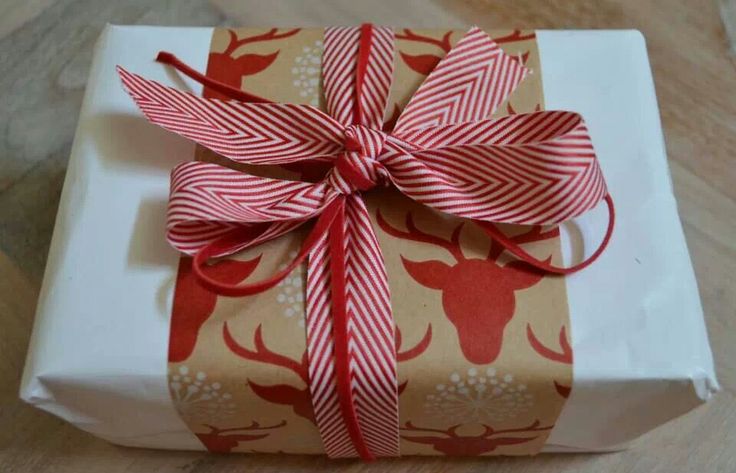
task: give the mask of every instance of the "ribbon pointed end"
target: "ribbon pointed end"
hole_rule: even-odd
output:
[[[139,85],[146,80],[136,74],[130,72],[121,66],[116,64],[116,71],[122,83],[124,90],[137,102],[138,93],[136,91]]]

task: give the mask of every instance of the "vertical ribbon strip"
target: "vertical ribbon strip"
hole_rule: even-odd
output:
[[[307,342],[310,372],[310,386],[316,419],[327,453],[332,457],[349,457],[358,455],[364,459],[380,456],[395,456],[399,454],[398,401],[394,330],[387,277],[381,253],[365,206],[357,193],[338,197],[344,201],[343,211],[334,221],[328,238],[310,253],[307,281]],[[361,28],[328,28],[325,33],[323,72],[328,112],[345,127],[358,126],[381,130],[393,71],[393,31],[364,24]],[[363,149],[361,136],[346,133],[346,140],[353,140],[338,160],[337,168],[347,187],[337,186],[348,193],[352,186],[365,190],[375,184],[375,175],[364,171],[381,151],[375,146]],[[322,280],[330,277],[330,287]]]

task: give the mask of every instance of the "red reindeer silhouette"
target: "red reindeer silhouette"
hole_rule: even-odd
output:
[[[298,33],[301,29],[293,29],[279,33],[278,28],[274,28],[265,33],[238,39],[237,33],[233,30],[228,30],[230,38],[229,43],[224,51],[210,53],[208,61],[207,76],[236,88],[240,90],[243,77],[256,74],[268,68],[279,55],[280,50],[265,55],[252,53],[248,53],[235,56],[236,50],[245,45],[258,42],[271,41],[289,37]],[[225,100],[230,98],[209,89],[205,96],[212,98],[217,98]]]
[[[261,324],[257,327],[254,337],[254,351],[242,346],[233,338],[226,323],[223,329],[223,336],[226,344],[232,352],[245,359],[264,363],[285,368],[294,373],[301,379],[303,386],[301,388],[286,384],[270,385],[262,385],[248,380],[249,385],[256,395],[269,402],[291,406],[295,414],[316,424],[308,385],[309,379],[307,354],[306,349],[298,361],[270,350],[264,343]],[[402,340],[400,332],[397,326],[396,333],[396,340],[397,360],[401,362],[415,358],[423,353],[431,342],[431,324],[422,339],[417,345],[405,351],[400,351]],[[403,382],[399,387],[399,394],[405,389],[407,382]]]
[[[406,231],[392,227],[378,211],[377,222],[386,233],[397,238],[431,244],[447,250],[455,260],[455,264],[448,264],[438,260],[415,262],[402,257],[403,265],[414,280],[426,287],[442,291],[442,301],[445,314],[457,330],[461,349],[467,360],[475,364],[488,364],[493,362],[500,353],[504,329],[515,313],[515,292],[536,285],[542,278],[544,274],[518,259],[502,265],[496,261],[505,248],[492,244],[485,259],[465,258],[459,243],[460,234],[464,223],[457,224],[449,240],[421,231],[416,226],[410,211],[406,216]],[[541,227],[537,226],[511,238],[517,245],[557,237],[560,230],[542,231]]]
[[[191,268],[193,259],[186,257],[181,259],[177,276],[176,286],[173,303],[168,358],[170,362],[181,362],[186,360],[191,354],[195,346],[199,331],[204,322],[211,316],[216,304],[217,295],[200,286]],[[246,261],[224,260],[215,265],[206,267],[205,272],[210,276],[231,284],[239,282],[247,278],[255,269],[261,260],[259,256],[254,259]]]
[[[461,425],[452,426],[445,430],[429,428],[418,427],[408,422],[401,428],[402,432],[410,432],[423,433],[426,435],[401,435],[404,440],[432,446],[434,450],[449,456],[476,456],[494,451],[498,446],[523,444],[536,439],[538,435],[518,437],[514,434],[521,434],[546,431],[550,430],[553,426],[539,427],[539,420],[528,426],[514,429],[495,430],[490,426],[482,424],[483,432],[477,435],[461,435],[457,432]]]
[[[241,442],[253,441],[268,437],[270,432],[254,433],[260,431],[277,429],[286,425],[286,420],[275,425],[262,427],[259,423],[254,421],[250,426],[233,428],[222,429],[209,425],[205,425],[210,431],[204,434],[200,433],[196,434],[199,439],[210,452],[226,453],[230,452]],[[253,433],[244,433],[246,432],[255,432]]]

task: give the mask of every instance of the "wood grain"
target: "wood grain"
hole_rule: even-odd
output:
[[[160,2],[126,0],[114,2],[35,0],[6,0],[0,7],[0,217],[0,459],[0,472],[159,472],[378,471],[416,472],[453,471],[541,472],[594,471],[623,472],[736,471],[736,368],[731,360],[736,359],[736,89],[736,70],[725,25],[733,31],[733,0],[649,1],[496,1],[486,0],[388,1],[364,2],[331,0],[289,1],[216,0],[212,5],[191,0]],[[367,465],[308,457],[216,455],[127,449],[110,445],[17,401],[17,390],[69,151],[91,56],[92,44],[106,22],[125,24],[282,26],[293,25],[355,24],[365,21],[409,27],[462,27],[475,23],[483,27],[574,28],[639,28],[645,35],[651,57],[675,190],[698,280],[723,392],[712,403],[645,436],[628,451],[603,455],[547,455],[530,458],[456,459],[408,458]]]

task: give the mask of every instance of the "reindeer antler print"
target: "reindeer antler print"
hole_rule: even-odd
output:
[[[530,324],[527,324],[527,338],[531,346],[539,355],[552,361],[567,364],[573,364],[573,354],[572,349],[567,339],[566,330],[564,326],[560,328],[559,337],[559,343],[561,351],[558,352],[544,345],[536,336]],[[554,381],[554,385],[557,392],[564,398],[568,398],[571,390],[571,386],[566,386]]]
[[[527,337],[531,345],[536,352],[545,358],[558,362],[568,364],[572,364],[573,360],[572,350],[567,340],[566,329],[564,326],[560,329],[559,336],[559,344],[562,352],[558,352],[547,347],[537,338],[530,324],[527,324]]]
[[[467,360],[475,364],[490,364],[497,358],[501,350],[504,329],[513,316],[515,309],[515,292],[536,285],[542,278],[544,274],[524,262],[515,260],[502,265],[497,262],[504,250],[502,246],[492,244],[485,259],[466,258],[460,244],[460,236],[464,226],[463,221],[455,226],[449,238],[445,238],[420,230],[415,223],[412,213],[408,212],[405,217],[406,231],[393,226],[386,221],[382,214],[377,211],[377,223],[387,234],[400,239],[424,243],[443,249],[453,257],[455,264],[449,264],[439,260],[416,262],[401,256],[403,265],[411,277],[420,284],[428,288],[442,291],[442,301],[445,315],[456,328],[461,349]],[[510,238],[519,245],[558,237],[558,229],[544,231],[539,225]]]
[[[197,433],[196,435],[210,452],[227,453],[231,452],[241,442],[253,441],[268,437],[270,433],[265,431],[278,429],[287,425],[286,421],[284,420],[279,423],[269,426],[262,426],[257,422],[253,421],[250,426],[220,429],[210,425],[204,424],[210,431],[206,433]]]
[[[415,346],[402,351],[403,340],[401,332],[398,326],[395,327],[395,340],[396,358],[398,363],[408,361],[418,357],[425,352],[431,342],[432,336],[432,327],[430,323],[423,337]],[[408,384],[408,380],[398,384],[398,394],[401,395],[405,390]]]
[[[418,427],[411,422],[407,422],[400,430],[404,433],[413,433],[425,435],[401,435],[404,440],[432,446],[434,450],[449,456],[476,456],[491,452],[500,446],[522,444],[535,440],[539,435],[518,437],[514,435],[548,431],[553,426],[541,427],[539,421],[536,421],[527,427],[496,430],[485,424],[481,424],[483,432],[476,435],[464,435],[457,433],[463,425],[455,425],[445,429]]]
[[[191,268],[192,258],[182,258],[180,262],[173,302],[172,315],[170,326],[170,332],[168,358],[169,362],[182,362],[188,359],[194,350],[202,326],[207,321],[214,311],[218,295],[203,288],[198,282]],[[210,266],[205,269],[207,274],[233,283],[240,282],[249,276],[257,267],[260,261],[260,255],[253,259],[244,261],[232,260],[225,260],[216,265]]]
[[[453,230],[451,237],[447,239],[419,230],[414,221],[413,213],[408,212],[405,217],[405,225],[408,231],[403,231],[394,227],[387,223],[379,209],[377,212],[377,221],[379,225],[386,233],[397,238],[412,241],[431,244],[445,249],[459,262],[465,259],[459,244],[460,234],[464,225],[464,222],[459,223]]]
[[[308,384],[308,365],[306,348],[303,353],[300,361],[298,361],[273,351],[267,347],[263,339],[262,326],[258,326],[254,335],[254,351],[242,346],[235,340],[229,330],[228,325],[224,323],[223,330],[223,335],[225,343],[232,352],[245,359],[264,363],[289,370],[297,375],[303,383],[303,387],[296,387],[288,384],[262,385],[248,379],[249,386],[257,396],[269,402],[290,406],[295,414],[315,424],[314,414]]]
[[[395,344],[397,355],[397,361],[400,362],[411,360],[421,355],[428,347],[432,338],[432,327],[430,323],[423,337],[414,347],[402,351],[403,342],[401,332],[397,325],[395,329]]]
[[[263,339],[262,326],[257,327],[254,336],[254,349],[249,349],[239,344],[232,335],[227,324],[223,324],[223,337],[226,345],[233,353],[245,359],[264,363],[283,368],[295,373],[303,382],[303,388],[285,384],[271,385],[261,385],[249,379],[248,384],[256,395],[269,402],[290,406],[295,414],[300,416],[314,424],[315,420],[308,383],[309,379],[306,347],[299,362],[287,356],[275,352],[267,347]],[[432,326],[428,325],[426,332],[420,341],[412,347],[402,351],[402,340],[401,331],[396,327],[396,340],[397,362],[403,362],[413,359],[421,355],[429,346],[432,336]],[[399,394],[403,392],[407,385],[408,380],[399,385]]]
[[[417,43],[422,43],[430,45],[443,51],[442,55],[431,54],[431,53],[426,54],[412,55],[399,50],[401,57],[408,67],[420,74],[427,75],[432,71],[446,53],[450,51],[451,47],[450,38],[453,31],[448,31],[439,39],[414,33],[411,29],[404,29],[403,33],[396,33],[394,38]]]
[[[292,36],[299,32],[300,28],[293,29],[282,33],[278,33],[278,28],[274,28],[263,34],[239,38],[234,30],[230,29],[228,31],[230,38],[229,44],[223,54],[232,55],[240,47],[246,44],[258,42],[269,41],[285,38]]]
[[[411,29],[404,28],[403,33],[396,33],[395,38],[397,39],[430,44],[438,47],[446,53],[450,51],[451,47],[450,38],[452,34],[452,31],[447,31],[440,40],[438,39],[427,36],[415,34]]]
[[[535,31],[527,34],[522,34],[521,30],[515,29],[512,33],[504,36],[498,37],[493,38],[494,42],[498,44],[508,43],[513,42],[530,40],[536,37]]]

